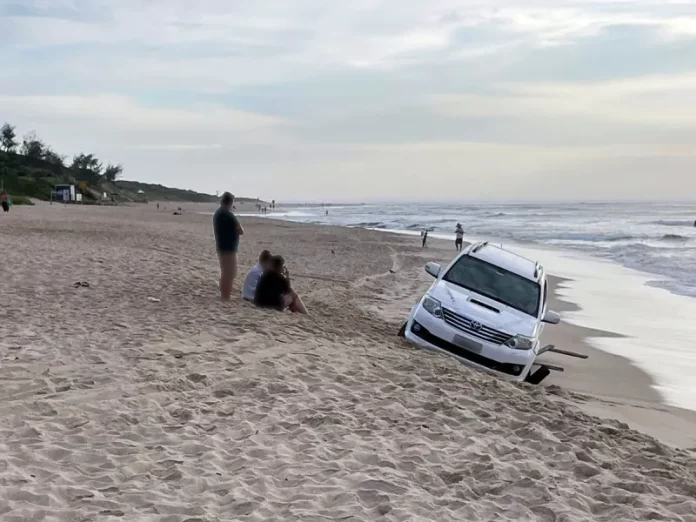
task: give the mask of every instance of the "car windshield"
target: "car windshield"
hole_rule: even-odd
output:
[[[447,273],[443,279],[448,282],[452,283],[511,307],[534,317],[538,316],[540,293],[540,284],[506,270],[470,256],[464,254]]]

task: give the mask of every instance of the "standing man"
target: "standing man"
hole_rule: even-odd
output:
[[[215,213],[213,217],[213,224],[217,250],[221,270],[220,285],[221,298],[229,301],[233,284],[237,271],[237,253],[239,245],[240,236],[244,234],[243,229],[236,217],[232,212],[234,197],[231,193],[226,192],[222,195],[220,208]]]
[[[463,238],[464,232],[461,224],[457,223],[455,230],[455,247],[457,251],[461,251],[463,243]]]

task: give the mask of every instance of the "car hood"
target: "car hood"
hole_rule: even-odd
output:
[[[443,307],[484,325],[513,335],[518,334],[530,337],[536,337],[539,332],[539,320],[515,309],[471,291],[443,280],[438,280],[431,287],[428,294],[441,303]],[[472,299],[499,310],[499,313],[471,301]]]

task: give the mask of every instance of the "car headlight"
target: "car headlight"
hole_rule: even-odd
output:
[[[422,302],[422,305],[425,310],[432,315],[437,318],[443,318],[441,303],[435,299],[429,296],[425,296]]]
[[[529,350],[533,349],[535,344],[535,339],[520,335],[516,335],[504,343],[506,347],[507,346],[514,349],[523,350]]]

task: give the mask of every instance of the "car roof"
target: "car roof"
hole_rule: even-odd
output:
[[[479,243],[472,246],[468,252],[470,256],[500,267],[525,278],[536,282],[540,282],[543,275],[543,267],[536,262],[521,256],[515,253],[498,246],[485,243]]]

